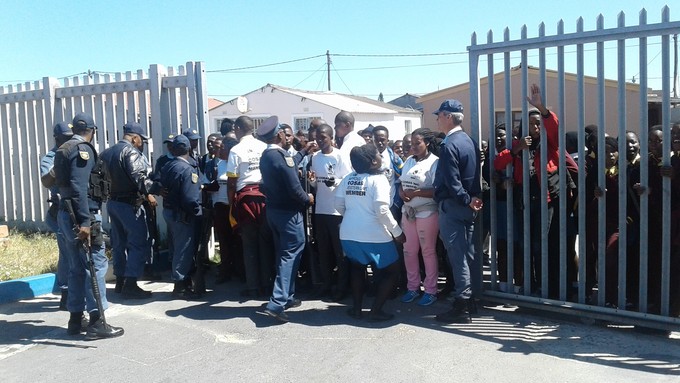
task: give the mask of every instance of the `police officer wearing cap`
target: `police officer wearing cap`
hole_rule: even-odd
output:
[[[481,198],[481,167],[479,163],[479,146],[461,127],[464,118],[463,105],[457,100],[445,100],[436,112],[439,131],[447,135],[441,145],[439,160],[433,183],[434,191],[434,200],[438,203],[440,236],[446,249],[450,265],[453,271],[454,293],[455,300],[450,310],[436,316],[437,321],[448,323],[470,323],[476,310],[472,289],[475,284],[475,270],[482,268],[475,256],[473,233],[474,233],[474,222],[483,205]]]
[[[201,137],[195,129],[187,129],[182,132],[182,134],[189,139],[190,143],[190,153],[189,151],[190,159],[190,163],[194,166],[201,170],[199,165],[198,148],[198,142]]]
[[[125,299],[144,299],[151,296],[151,292],[141,289],[137,284],[137,280],[143,275],[145,263],[151,257],[151,245],[144,202],[148,202],[148,206],[155,209],[156,201],[152,193],[153,183],[148,174],[150,166],[147,159],[143,154],[144,146],[148,139],[142,126],[136,122],[130,122],[123,126],[124,137],[116,144],[102,152],[101,158],[111,185],[111,190],[107,207],[111,222],[111,239],[114,273],[116,277],[115,291],[122,294]]]
[[[70,316],[67,333],[74,336],[85,330],[88,339],[108,338],[123,335],[124,329],[106,324],[97,306],[105,310],[108,306],[106,295],[105,275],[108,267],[108,260],[104,253],[105,247],[101,228],[100,201],[101,196],[96,189],[91,186],[91,172],[95,169],[97,154],[91,143],[97,128],[91,116],[85,113],[77,113],[73,120],[73,137],[59,148],[55,156],[54,168],[56,181],[61,199],[58,217],[59,228],[65,237],[65,252],[69,260],[68,296],[67,305]],[[81,242],[89,243],[91,255],[97,275],[91,275],[87,263],[87,256]],[[83,312],[86,308],[89,314],[89,324],[83,329],[82,322]],[[95,297],[90,278],[94,278],[99,287],[99,296]],[[72,222],[67,206],[71,206],[75,214],[76,223]],[[73,232],[74,224],[77,230],[76,237],[68,234]]]
[[[169,239],[173,242],[172,273],[171,278],[175,284],[172,296],[190,299],[198,296],[190,287],[191,281],[189,274],[191,270],[194,253],[196,249],[196,227],[202,214],[199,177],[196,167],[192,166],[190,157],[191,145],[189,139],[184,135],[178,135],[173,140],[173,153],[175,160],[168,162],[161,171],[161,183],[167,190],[167,196],[163,200],[163,215],[173,236]]]
[[[55,154],[59,147],[73,136],[71,125],[66,122],[60,122],[54,126],[53,134],[55,141],[55,145],[41,160],[40,168],[41,182],[45,188],[49,189],[49,197],[48,201],[50,205],[45,218],[45,221],[48,226],[56,235],[59,252],[56,277],[56,282],[60,289],[61,297],[59,308],[66,311],[67,298],[68,292],[67,288],[69,267],[67,258],[64,252],[64,243],[65,239],[64,235],[59,229],[57,218],[60,197],[58,189],[55,183],[55,177],[53,167]]]
[[[313,195],[305,193],[299,181],[296,166],[292,156],[283,147],[286,141],[286,133],[278,122],[278,117],[272,116],[263,122],[257,130],[258,138],[268,144],[260,159],[260,170],[262,174],[262,188],[266,197],[267,213],[267,220],[272,232],[275,246],[277,271],[272,295],[265,309],[265,313],[283,322],[288,322],[288,317],[283,310],[301,305],[301,301],[295,298],[295,281],[300,259],[305,243],[305,237],[302,212],[307,206],[314,203]]]
[[[164,139],[163,143],[166,144],[167,153],[164,154],[158,158],[155,162],[154,171],[151,177],[154,181],[160,181],[161,171],[164,165],[175,158],[172,154],[172,146],[173,140],[175,136],[174,134],[170,134]]]

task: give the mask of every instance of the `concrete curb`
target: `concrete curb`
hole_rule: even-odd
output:
[[[56,275],[53,273],[49,273],[23,278],[2,282],[0,282],[0,304],[8,303],[30,298],[54,292],[58,290],[55,284]]]

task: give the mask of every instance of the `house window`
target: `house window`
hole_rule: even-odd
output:
[[[262,117],[260,118],[252,118],[253,125],[254,129],[255,132],[257,129],[268,117]]]
[[[293,126],[294,133],[301,130],[307,130],[311,121],[316,118],[321,118],[321,116],[311,116],[307,117],[295,117],[294,120],[294,128]]]
[[[410,120],[406,120],[404,121],[405,125],[405,133],[407,134],[411,134],[412,132],[412,121]]]

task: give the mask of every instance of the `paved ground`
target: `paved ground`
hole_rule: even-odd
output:
[[[154,291],[153,299],[131,303],[120,301],[108,285],[112,306],[107,312],[109,323],[126,328],[122,338],[93,341],[67,335],[64,328],[69,314],[57,310],[59,297],[51,295],[0,306],[0,375],[2,382],[175,382],[183,381],[260,382],[478,382],[494,380],[505,382],[680,382],[680,337],[676,332],[669,337],[639,333],[627,328],[613,328],[569,322],[531,312],[486,306],[481,309],[479,318],[469,325],[441,325],[433,320],[434,314],[448,309],[447,302],[440,301],[426,308],[391,300],[385,308],[397,314],[394,321],[383,324],[372,324],[347,318],[345,305],[306,300],[301,307],[289,311],[291,323],[281,324],[261,313],[263,301],[239,301],[237,284],[220,285],[199,302],[171,300],[171,284],[156,282],[143,286]]]

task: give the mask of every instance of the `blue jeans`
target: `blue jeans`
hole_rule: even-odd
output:
[[[268,208],[267,213],[267,217],[273,236],[275,248],[277,270],[273,292],[267,307],[268,309],[278,313],[282,312],[286,304],[294,299],[295,287],[295,280],[305,242],[305,235],[304,231],[303,218],[301,212],[279,210]]]
[[[148,234],[148,229],[146,219],[146,212],[142,206],[136,207],[130,204],[112,200],[108,200],[107,206],[111,222],[111,242],[114,274],[119,277],[130,277],[137,278],[142,275],[146,261],[150,258],[151,250],[151,241]]]
[[[172,269],[172,280],[176,282],[185,280],[189,273],[192,265],[194,256],[196,239],[195,234],[195,227],[198,221],[195,217],[191,216],[186,219],[186,223],[180,220],[181,213],[177,211],[165,208],[163,214],[169,229],[172,234],[171,240],[173,244]]]
[[[69,266],[69,262],[67,257],[65,254],[64,249],[66,238],[60,229],[57,221],[57,217],[54,217],[48,213],[45,218],[45,221],[49,228],[55,233],[59,252],[57,265],[56,282],[57,286],[62,290],[67,289],[68,284]],[[73,231],[69,231],[68,233],[73,233]]]
[[[89,313],[98,309],[92,288],[88,263],[87,262],[87,255],[80,242],[73,233],[73,223],[68,213],[60,209],[57,219],[61,232],[64,233],[65,242],[64,251],[69,263],[68,286],[69,293],[68,296],[67,307],[69,312],[83,312],[86,308]],[[105,277],[108,267],[108,260],[105,254],[105,247],[103,242],[99,245],[91,244],[91,253],[96,273],[95,280],[98,285],[99,289],[102,306],[104,310],[109,306],[106,297],[106,290]],[[101,223],[101,215],[95,213],[92,225]]]
[[[474,233],[474,222],[477,213],[473,211],[468,205],[462,205],[451,199],[447,199],[439,202],[439,224],[440,236],[446,249],[448,258],[453,272],[453,277],[455,285],[454,296],[457,299],[469,299],[472,295],[471,270],[477,270],[476,263],[481,260],[475,260]]]

